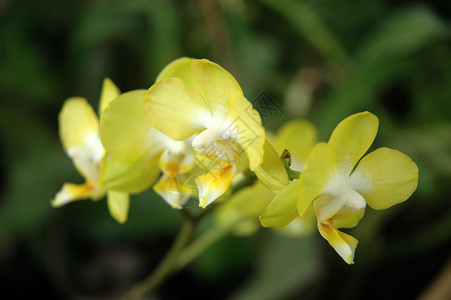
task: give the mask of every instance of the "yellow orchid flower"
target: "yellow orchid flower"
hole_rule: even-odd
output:
[[[369,112],[364,112],[352,115],[341,122],[332,133],[328,143],[320,143],[315,146],[308,157],[306,167],[299,180],[291,184],[274,198],[260,218],[262,225],[279,227],[287,224],[299,215],[302,216],[312,204],[317,218],[317,226],[320,233],[348,264],[352,264],[356,247],[358,242],[355,238],[338,230],[338,228],[350,228],[355,226],[363,216],[367,204],[374,209],[384,209],[407,200],[416,189],[418,181],[418,169],[415,163],[406,155],[398,151],[387,148],[380,148],[362,157],[372,144],[378,129],[378,118]]]
[[[263,212],[265,208],[272,200],[276,194],[270,190],[267,183],[264,185],[261,179],[253,185],[240,190],[223,204],[216,208],[214,214],[216,222],[219,226],[229,226],[229,224],[233,224],[232,230],[235,235],[250,235],[256,232],[259,228],[258,216]],[[303,120],[294,120],[287,123],[274,135],[268,133],[268,140],[273,142],[274,147],[272,147],[270,142],[266,142],[266,147],[271,147],[269,151],[265,151],[264,164],[270,164],[265,162],[265,158],[273,159],[272,164],[277,167],[279,162],[285,169],[278,153],[282,153],[286,149],[290,150],[292,162],[291,168],[297,171],[303,171],[308,154],[312,150],[317,138],[316,128],[309,121]],[[315,226],[314,213],[312,208],[303,217],[299,216],[283,228],[275,228],[276,232],[282,235],[294,237],[304,236],[312,233]],[[270,174],[274,175],[275,168],[268,168],[269,171],[274,170]],[[286,187],[289,183],[288,178],[282,187]],[[274,157],[268,155],[268,153],[273,153]],[[286,177],[286,171],[280,171],[284,172]]]
[[[204,208],[227,190],[235,174],[235,162],[240,153],[240,147],[246,153],[251,170],[255,171],[262,163],[264,151],[265,135],[258,112],[253,109],[251,104],[244,96],[240,86],[232,75],[218,65],[205,59],[180,58],[169,64],[159,75],[155,84],[145,93],[143,107],[152,126],[175,140],[185,140],[195,135],[191,145],[198,153],[210,157],[216,156],[221,163],[218,169],[195,179],[199,190],[199,205]]]
[[[160,169],[163,171],[163,175],[153,188],[169,204],[174,208],[180,209],[184,203],[192,194],[192,188],[181,181],[178,176],[191,170],[194,164],[194,153],[191,146],[192,138],[181,141],[175,141],[154,128],[145,114],[142,105],[143,97],[145,90],[135,90],[121,95],[115,99],[102,115],[100,125],[100,134],[102,142],[109,155],[109,165],[102,177],[102,184],[107,187],[119,187],[123,190],[130,192],[138,192],[150,186],[159,175]]]
[[[308,156],[315,145],[317,141],[317,129],[309,120],[293,120],[284,124],[278,131],[274,139],[274,147],[278,153],[282,153],[285,149],[289,150],[291,157],[291,164],[290,168],[295,171],[302,172],[305,168],[306,163]],[[315,223],[314,219],[315,217],[313,209],[309,209],[303,216],[298,216],[287,225],[283,227],[278,227],[274,228],[276,232],[282,235],[294,237],[306,236],[313,232]]]
[[[60,138],[66,153],[72,159],[75,166],[78,171],[85,179],[85,183],[81,184],[65,183],[62,188],[51,202],[52,206],[59,207],[71,202],[78,200],[87,199],[97,200],[103,197],[107,194],[107,200],[110,213],[118,222],[123,223],[126,221],[129,205],[129,195],[120,191],[107,189],[101,185],[100,180],[102,169],[106,167],[102,163],[105,152],[99,137],[99,121],[93,109],[89,104],[85,98],[75,97],[66,100],[59,115],[59,128]],[[103,83],[99,108],[100,114],[109,105],[111,101],[119,95],[120,91],[110,79],[106,78]]]

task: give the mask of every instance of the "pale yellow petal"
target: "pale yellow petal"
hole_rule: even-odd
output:
[[[252,104],[243,96],[231,97],[227,103],[229,108],[228,117],[230,124],[227,129],[227,135],[238,143],[245,151],[249,159],[250,168],[254,172],[263,160],[265,139],[265,131],[262,125],[260,116],[258,112],[252,108]]]
[[[158,156],[154,156],[150,153],[146,153],[143,157],[132,163],[124,163],[112,157],[105,157],[102,166],[101,175],[100,179],[103,187],[107,189],[130,193],[138,193],[149,187],[155,180],[158,176],[160,172],[158,158]]]
[[[243,96],[241,88],[233,76],[219,65],[205,59],[200,60],[196,60],[191,63],[192,74],[204,93],[215,118],[223,120],[227,117],[228,105],[228,100],[238,96]]]
[[[289,184],[289,179],[284,165],[279,155],[268,141],[265,141],[264,148],[264,152],[263,161],[261,165],[254,171],[259,180],[267,187],[274,192],[280,191],[284,188]]]
[[[306,120],[294,120],[287,123],[278,131],[274,146],[278,153],[282,153],[286,149],[290,151],[292,162],[291,169],[298,171],[302,171],[305,167],[305,164],[308,156],[317,141],[317,131],[314,125],[310,122]]]
[[[333,132],[328,143],[333,146],[337,152],[337,170],[345,174],[349,175],[356,164],[369,148],[373,142],[378,130],[378,118],[374,115],[368,112],[362,112],[350,116],[340,122]]]
[[[379,148],[364,157],[360,162],[350,178],[350,183],[352,187],[364,197],[368,205],[374,209],[384,209],[407,200],[417,188],[418,180],[418,168],[414,162],[406,155],[398,151],[387,148]]]
[[[350,264],[354,264],[354,259],[355,249],[359,241],[353,237],[349,235],[339,231],[332,226],[331,225],[318,222],[318,228],[320,233],[329,243],[342,258],[346,263]]]
[[[85,145],[87,140],[92,136],[97,136],[99,128],[99,121],[93,109],[86,99],[78,97],[70,98],[64,102],[62,109],[59,114],[59,130],[60,138],[64,148],[66,151],[70,148],[76,146],[81,146]]]
[[[129,194],[120,192],[112,191],[108,191],[107,196],[107,202],[110,215],[118,222],[122,224],[126,222],[128,215],[130,203]]]
[[[177,77],[181,79],[188,85],[193,88],[197,90],[202,94],[203,94],[202,90],[198,84],[195,80],[192,73],[191,67],[191,63],[197,59],[193,58],[183,57],[173,61],[166,66],[160,73],[155,81],[158,82],[163,81],[175,77]]]
[[[110,78],[105,78],[103,82],[102,88],[99,105],[99,115],[101,115],[103,111],[107,108],[111,101],[118,97],[120,95],[120,91],[119,89],[113,82]]]
[[[154,191],[160,195],[172,208],[177,209],[182,209],[184,205],[188,199],[194,196],[194,192],[192,187],[179,180],[179,177],[162,176],[157,184],[153,186]]]
[[[96,200],[104,196],[105,191],[95,186],[94,184],[90,183],[81,184],[65,183],[61,189],[56,195],[54,199],[50,202],[53,207],[59,207],[71,202],[79,200],[90,199]]]
[[[114,158],[123,162],[133,162],[141,158],[145,153],[149,151],[152,146],[152,142],[150,133],[152,127],[143,110],[142,105],[144,90],[136,90],[122,94],[118,97],[106,108],[101,117],[100,134],[102,142],[107,152],[113,156]]]
[[[234,164],[229,165],[229,164],[222,163],[219,169],[215,170],[211,172],[200,176],[195,179],[199,192],[199,206],[204,208],[208,205],[226,192],[229,187],[234,176],[236,168]]]
[[[296,205],[300,195],[302,187],[299,180],[291,183],[287,186],[275,196],[266,208],[259,218],[262,226],[265,227],[283,227],[287,225],[299,216]]]
[[[179,78],[172,78],[155,83],[145,94],[143,105],[145,111],[150,122],[154,127],[174,140],[184,140],[208,127],[212,120],[212,115],[207,107],[203,98],[200,93],[185,83]]]
[[[312,202],[323,190],[326,184],[333,174],[334,174],[337,162],[337,155],[334,149],[326,143],[318,143],[312,150],[308,157],[305,170],[302,173],[299,181],[301,182],[302,186],[297,204],[298,213],[302,216],[306,210],[312,203]]]

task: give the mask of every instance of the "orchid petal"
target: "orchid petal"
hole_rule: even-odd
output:
[[[262,183],[272,191],[275,192],[281,191],[284,188],[289,184],[289,179],[284,165],[278,154],[274,149],[270,143],[266,139],[264,146],[264,152],[263,161],[261,165],[255,170],[255,174]]]
[[[129,194],[120,192],[112,191],[108,191],[107,196],[107,202],[110,215],[118,222],[122,224],[126,222],[128,215],[130,203]]]
[[[166,80],[157,82],[145,93],[144,98],[143,107],[150,123],[157,129],[175,140],[185,140],[194,134],[203,131],[212,121],[212,116],[203,98],[200,93],[188,85],[179,78],[172,78]]]
[[[286,149],[288,149],[291,155],[291,168],[297,171],[301,171],[305,168],[305,164],[308,156],[317,141],[317,131],[313,124],[306,120],[294,120],[287,123],[278,131],[274,146],[278,153],[282,153]]]
[[[184,205],[189,198],[193,196],[193,190],[190,186],[180,182],[177,177],[162,176],[158,183],[153,186],[153,189],[174,209],[182,209]]]
[[[227,116],[228,106],[228,100],[243,95],[241,88],[233,76],[219,65],[205,59],[200,60],[196,60],[191,63],[191,68],[193,76],[205,94],[207,101],[213,113],[214,119],[219,119],[224,121]]]
[[[93,109],[86,99],[78,97],[73,97],[65,101],[59,115],[59,130],[60,136],[63,146],[66,151],[70,148],[85,145],[90,136],[98,136],[99,124],[98,119]]]
[[[199,206],[204,208],[223,194],[227,191],[235,174],[236,166],[232,164],[221,163],[221,165],[218,169],[206,174],[200,176],[195,179],[195,181],[199,190]]]
[[[118,160],[111,156],[109,157],[105,157],[102,166],[100,179],[103,187],[107,189],[130,193],[138,193],[149,187],[159,175],[160,171],[158,164],[158,156],[155,156],[150,153],[149,153],[132,163],[125,163]]]
[[[249,159],[250,167],[251,171],[255,171],[262,162],[264,153],[265,135],[265,131],[262,125],[260,116],[258,112],[252,108],[252,104],[243,96],[238,96],[229,99],[228,104],[229,111],[228,116],[230,123],[226,132],[229,137],[237,142],[243,149],[246,153]]]
[[[105,110],[102,115],[101,121],[100,132],[101,139],[106,151],[116,159],[126,163],[131,163],[141,158],[151,148],[154,143],[150,134],[152,127],[145,114],[142,108],[142,98],[144,94],[145,90],[136,90],[122,94],[113,101]]]
[[[414,162],[406,155],[398,151],[387,148],[380,148],[367,155],[361,160],[350,178],[350,185],[363,196],[370,207],[374,209],[385,209],[402,202],[408,199],[416,189],[418,182],[418,168]]]
[[[120,91],[119,89],[113,82],[110,78],[105,78],[103,82],[102,88],[99,105],[99,115],[101,115],[103,111],[107,108],[111,101],[118,97],[120,95]]]
[[[265,227],[283,227],[287,225],[295,219],[299,215],[296,207],[296,203],[299,198],[300,191],[302,188],[300,181],[296,181],[289,184],[275,196],[266,208],[259,218],[262,226]]]
[[[353,258],[354,260],[355,249],[359,241],[353,237],[349,235],[339,231],[332,226],[324,223],[318,222],[318,228],[320,233],[343,259],[346,263],[350,264],[354,264]]]
[[[356,164],[369,148],[373,142],[377,133],[378,127],[378,118],[374,115],[368,112],[362,112],[350,116],[340,122],[333,132],[329,140],[329,144],[334,147],[337,152],[337,170],[347,175],[349,175]]]
[[[70,202],[74,202],[74,201],[87,199],[92,198],[90,199],[96,200],[100,198],[104,195],[105,191],[102,189],[100,189],[93,184],[88,182],[88,183],[81,184],[65,183],[61,189],[56,195],[55,198],[51,202],[52,207],[59,207],[64,205]]]
[[[302,186],[300,190],[299,199],[297,203],[297,207],[299,215],[303,216],[306,209],[310,206],[312,202],[323,190],[326,184],[334,173],[337,163],[337,155],[332,147],[325,143],[318,143],[312,150],[308,157],[305,170],[302,173],[299,181],[301,182]]]

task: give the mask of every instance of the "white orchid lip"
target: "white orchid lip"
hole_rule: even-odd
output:
[[[358,211],[366,207],[366,202],[362,195],[357,192],[351,187],[349,177],[345,176],[336,172],[334,172],[326,184],[324,190],[318,197],[319,204],[317,210],[317,216],[319,220],[324,221],[338,214],[344,210],[349,210]]]

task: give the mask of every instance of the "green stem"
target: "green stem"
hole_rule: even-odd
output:
[[[180,254],[174,266],[174,271],[177,271],[183,268],[191,262],[201,254],[209,247],[217,241],[224,237],[230,230],[231,226],[223,226],[219,227],[214,227],[204,233],[185,248]]]
[[[292,168],[286,168],[286,170],[290,180],[299,179],[301,172],[296,171],[291,169]]]
[[[151,275],[141,282],[135,285],[125,299],[130,300],[140,299],[146,294],[158,287],[166,277],[172,273],[174,265],[179,254],[190,240],[192,236],[195,224],[190,218],[186,218],[171,248],[163,259],[160,263],[157,268]]]

